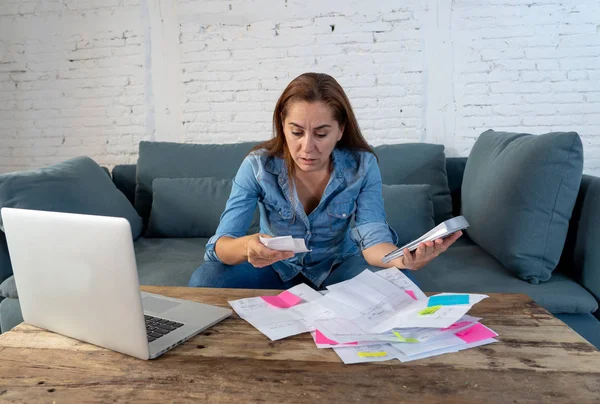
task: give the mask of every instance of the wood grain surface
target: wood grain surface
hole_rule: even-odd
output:
[[[352,402],[487,403],[600,403],[600,352],[559,320],[522,294],[489,294],[490,298],[476,305],[468,314],[483,317],[482,323],[499,333],[499,343],[403,364],[397,360],[368,364],[344,365],[331,349],[317,349],[308,333],[273,342],[235,314],[155,360],[143,361],[23,324],[0,336],[0,402],[183,402],[348,403]],[[227,307],[230,300],[267,294],[276,294],[280,291],[164,287],[142,287],[144,291]]]

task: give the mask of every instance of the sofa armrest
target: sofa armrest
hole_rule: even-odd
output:
[[[600,301],[600,208],[600,178],[583,174],[581,185],[570,222],[567,238],[559,266],[559,270],[568,274],[593,294],[597,301]],[[600,319],[600,309],[593,314]]]

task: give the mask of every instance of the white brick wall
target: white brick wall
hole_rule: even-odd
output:
[[[3,0],[0,9],[0,172],[36,167],[86,153],[105,166],[136,162],[138,140],[147,139],[210,143],[261,140],[270,137],[272,112],[276,99],[291,79],[306,71],[326,72],[336,77],[348,93],[364,133],[371,144],[426,141],[445,144],[448,155],[467,156],[478,134],[487,129],[541,133],[558,130],[575,130],[584,138],[585,172],[600,176],[600,6],[597,0],[532,1],[528,0],[413,0],[404,2],[343,0],[293,2],[289,0],[44,0],[31,1]]]
[[[499,0],[476,2],[472,0],[454,0],[451,25],[454,50],[453,77],[456,114],[455,134],[447,144],[449,149],[459,155],[467,155],[479,134],[487,128],[532,133],[543,133],[549,131],[576,131],[582,136],[584,145],[585,171],[600,176],[600,81],[591,77],[600,77],[600,4],[596,1],[550,1],[534,2],[518,0]]]
[[[107,1],[24,1],[2,0],[0,12],[0,172],[46,165],[79,155],[88,155],[102,164],[111,165],[136,161],[136,145],[146,134],[146,123],[144,57],[145,37],[139,9],[139,2]]]

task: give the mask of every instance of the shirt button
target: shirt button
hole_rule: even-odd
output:
[[[342,217],[346,217],[348,215],[344,213],[343,212]]]
[[[309,231],[308,230],[306,234],[309,235],[312,233]]]

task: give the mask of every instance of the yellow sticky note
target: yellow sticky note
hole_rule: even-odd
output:
[[[437,305],[437,306],[428,307],[424,309],[419,312],[419,315],[429,315],[434,313],[439,310],[442,306],[441,305]]]
[[[358,352],[359,357],[383,357],[387,355],[387,353],[382,351],[380,352]]]
[[[413,338],[405,338],[395,331],[393,331],[394,335],[402,342],[413,343],[418,343],[419,341]]]

